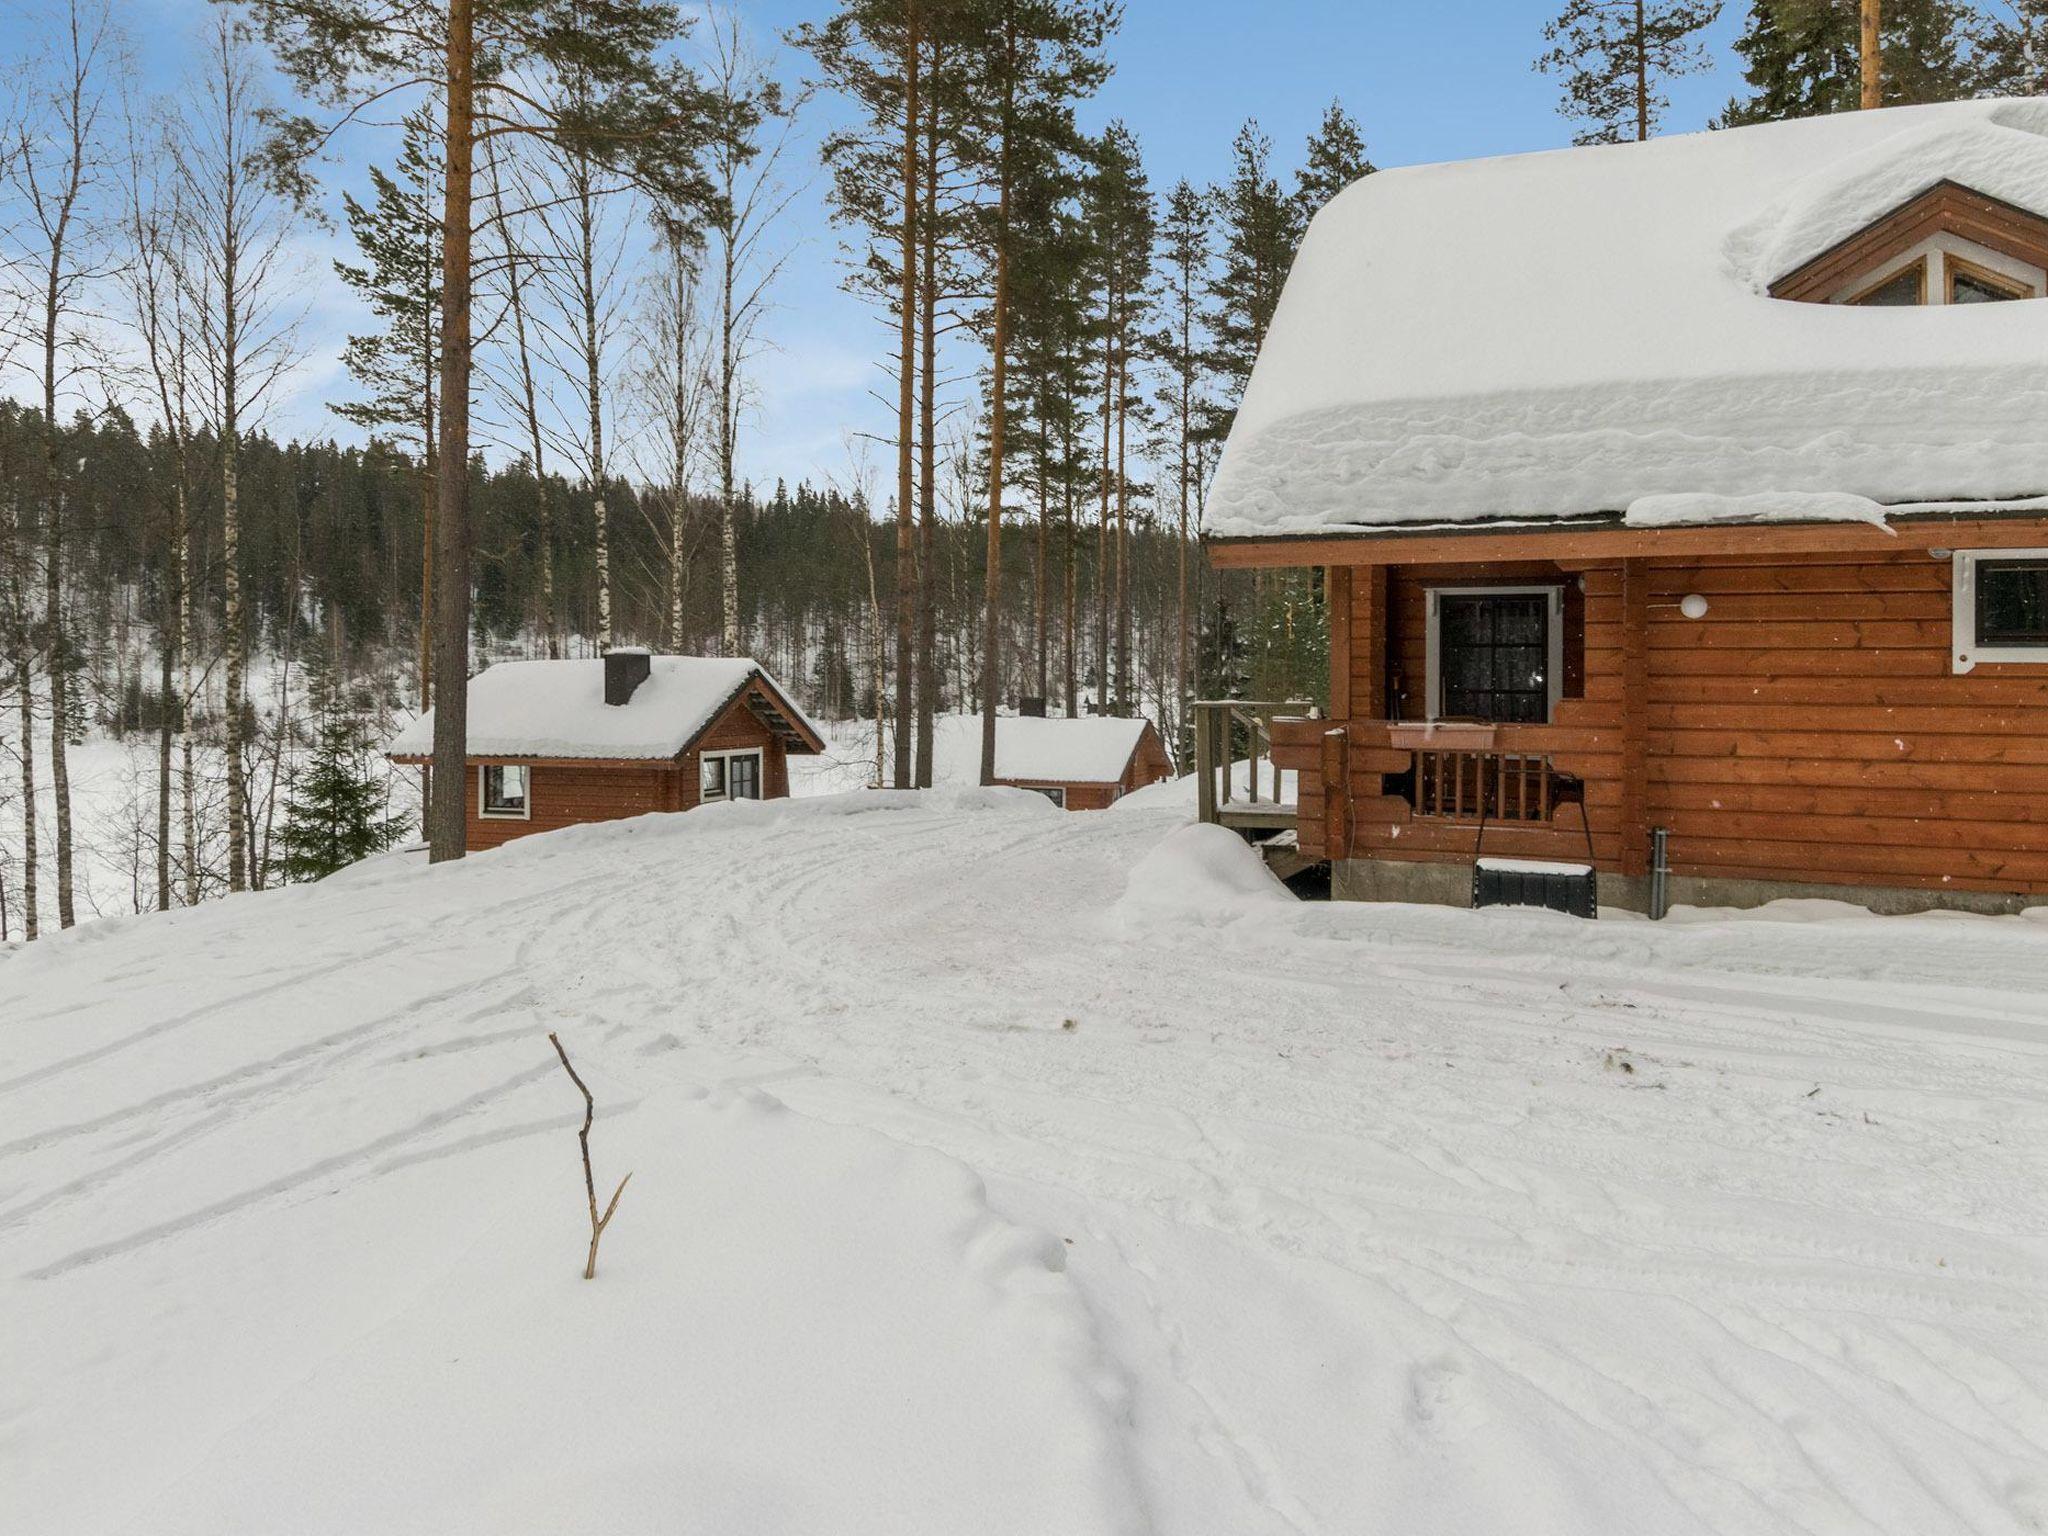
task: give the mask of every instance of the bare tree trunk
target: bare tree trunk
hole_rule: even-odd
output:
[[[178,661],[183,649],[179,615],[181,598],[177,542],[185,520],[182,464],[175,489],[170,558],[167,562],[168,588],[164,597],[164,612],[160,630],[160,703],[156,845],[156,907],[160,912],[171,909],[171,842],[173,757],[175,740],[182,735],[182,699],[178,691]]]
[[[679,234],[672,242],[671,266],[673,325],[671,365],[674,369],[670,402],[671,498],[666,604],[668,650],[679,655],[685,650],[684,617],[688,558],[686,530],[694,416],[690,393],[692,366],[690,351],[692,300],[687,248]]]
[[[194,746],[191,729],[191,713],[194,697],[190,663],[193,634],[189,507],[182,493],[177,504],[179,520],[175,565],[179,592],[178,625],[178,713],[180,768],[181,835],[185,905],[197,905],[201,892],[195,792]]]
[[[1116,702],[1119,712],[1127,711],[1133,698],[1132,627],[1127,506],[1126,442],[1129,373],[1128,358],[1121,343],[1118,348],[1117,423],[1115,592],[1117,620],[1117,687]]]
[[[741,656],[745,648],[741,623],[737,566],[735,456],[738,368],[735,304],[736,266],[732,239],[722,240],[718,454],[721,516],[721,602],[723,653],[728,656]]]
[[[597,586],[597,644],[601,654],[614,644],[613,606],[602,407],[602,337],[599,324],[597,217],[592,163],[584,157],[574,161],[578,224],[577,273],[589,445],[589,470],[593,494],[594,532],[593,555]]]
[[[939,692],[936,659],[936,449],[935,426],[938,259],[937,189],[940,139],[938,74],[941,66],[941,49],[933,42],[925,130],[924,216],[920,232],[922,255],[921,297],[920,450],[916,760],[914,781],[921,788],[933,784],[935,720]]]
[[[243,704],[246,661],[245,619],[239,572],[239,524],[236,381],[234,374],[234,349],[232,342],[224,351],[221,364],[224,377],[222,455],[225,686],[225,741],[228,799],[230,892],[240,892],[248,887],[247,783],[245,778],[246,726]],[[234,335],[233,298],[227,300],[226,335]],[[232,294],[232,256],[227,263]]]
[[[27,532],[22,518],[21,503],[15,500],[10,521],[11,545],[9,551],[10,613],[20,731],[18,758],[23,804],[23,902],[26,939],[33,940],[39,935],[37,795],[33,735],[34,705],[32,682],[33,674],[27,572]]]
[[[918,140],[921,123],[918,91],[921,51],[917,0],[906,0],[903,54],[905,93],[901,156],[902,194],[898,432],[898,483],[896,517],[896,623],[895,646],[896,686],[893,786],[908,789],[913,782],[914,614],[917,592],[914,528],[914,435],[918,234]]]
[[[1647,44],[1646,0],[1634,0],[1635,90],[1637,113],[1637,141],[1641,142],[1649,139],[1650,113],[1650,95],[1648,75]]]
[[[1043,700],[1048,692],[1049,666],[1049,602],[1050,562],[1049,533],[1050,507],[1045,471],[1047,444],[1042,411],[1039,426],[1039,450],[1036,466],[1037,511],[1034,551],[1034,634],[1036,695]]]
[[[1182,740],[1190,714],[1189,673],[1190,651],[1189,599],[1189,440],[1191,433],[1191,408],[1184,379],[1179,398],[1177,583],[1177,634],[1175,676],[1176,715],[1172,749],[1177,762],[1182,768]]]
[[[1113,331],[1116,309],[1113,285],[1106,296],[1105,335],[1103,362],[1103,398],[1101,412],[1100,491],[1094,580],[1095,602],[1095,664],[1094,668],[1095,712],[1107,713],[1110,684],[1110,587],[1109,532],[1112,503],[1112,432],[1115,391],[1114,350]]]
[[[460,859],[466,851],[466,748],[469,605],[468,449],[472,350],[471,321],[471,269],[474,81],[473,0],[447,0],[446,95],[440,445],[436,529],[437,559],[434,625],[434,672],[442,684],[434,714],[433,775],[428,821],[431,861]]]
[[[423,389],[421,422],[423,434],[421,472],[419,478],[422,519],[422,570],[419,627],[417,641],[416,676],[419,707],[423,713],[432,703],[432,604],[434,581],[436,475],[434,410],[431,380],[434,359],[429,356],[423,361],[427,374]]]
[[[1076,523],[1076,503],[1070,478],[1064,492],[1064,555],[1063,562],[1064,590],[1064,712],[1070,719],[1078,713],[1079,660],[1078,645],[1078,535]]]
[[[522,411],[537,492],[536,557],[538,568],[539,623],[549,659],[561,659],[561,643],[556,621],[553,561],[553,502],[551,485],[546,471],[545,446],[540,417],[524,299],[525,280],[519,261],[508,258],[508,293],[519,373]]]
[[[1003,107],[998,131],[1003,135],[999,154],[995,276],[992,295],[993,317],[991,404],[988,469],[989,483],[984,584],[983,654],[981,660],[982,716],[980,782],[987,786],[995,780],[997,703],[1001,685],[1002,528],[1008,344],[1009,340],[1009,230],[1011,199],[1011,135],[1013,131],[1016,43],[1013,18],[1005,13],[1003,46],[1006,63]]]
[[[879,788],[885,779],[885,747],[887,732],[884,719],[886,694],[884,660],[883,621],[873,557],[871,524],[863,516],[860,529],[861,545],[868,586],[870,634],[872,638],[870,663],[876,737],[873,783]]]
[[[1860,0],[1860,109],[1873,110],[1882,106],[1881,0]]]

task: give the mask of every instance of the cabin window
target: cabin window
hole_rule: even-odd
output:
[[[1927,263],[1922,259],[1846,300],[1849,304],[1880,307],[1924,305],[1927,301]]]
[[[700,755],[700,799],[706,801],[730,799],[762,799],[763,757],[759,748],[725,752],[707,752]]]
[[[2017,280],[1950,254],[1945,261],[1948,288],[1947,301],[1951,304],[2010,301],[2025,299],[2034,296],[2029,288]]]
[[[1953,558],[1954,605],[1953,610],[1954,671],[1966,672],[1980,662],[2029,662],[2048,665],[2048,549],[1957,551]]]
[[[1562,689],[1562,587],[1553,586],[1436,588],[1428,590],[1427,655],[1429,718],[1539,724],[1547,722]]]
[[[1027,786],[1036,792],[1046,797],[1055,805],[1064,809],[1066,804],[1066,792],[1064,787],[1056,786]]]
[[[1858,276],[1834,294],[1833,303],[1870,307],[1920,307],[2023,300],[2042,296],[2043,269],[1954,236],[1938,235],[1922,242],[1907,262]]]
[[[529,770],[525,765],[503,765],[486,765],[480,768],[480,815],[486,818],[530,819]]]

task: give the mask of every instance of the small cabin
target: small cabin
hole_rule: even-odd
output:
[[[1146,719],[1099,716],[1065,718],[1024,715],[997,718],[994,784],[1033,790],[1071,811],[1106,809],[1126,794],[1172,775],[1172,764],[1156,728]]]
[[[1255,808],[1303,854],[1327,862],[1338,897],[1463,903],[1481,898],[1481,858],[1594,874],[1600,905],[1661,912],[1667,902],[1743,907],[1780,897],[1829,896],[1892,911],[1943,906],[2001,913],[2048,902],[2048,254],[2048,100],[2006,100],[1891,109],[1369,175],[1315,218],[1287,281],[1204,509],[1207,546],[1217,567],[1309,569],[1329,623],[1330,691],[1319,710],[1271,711],[1267,747],[1300,786],[1288,805]],[[1224,825],[1243,810],[1202,796]]]
[[[821,753],[823,737],[775,680],[753,660],[658,655],[623,647],[598,658],[501,662],[469,679],[467,699],[468,848],[480,851],[535,832],[729,800],[781,798],[789,795],[788,755]],[[406,728],[386,749],[393,763],[423,765],[431,761],[434,717],[431,709]]]

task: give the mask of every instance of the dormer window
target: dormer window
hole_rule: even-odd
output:
[[[1831,302],[1863,306],[1890,307],[1997,302],[2041,297],[2043,289],[2044,270],[1946,233],[1922,240],[1901,260],[1897,258],[1844,284],[1831,298]]]
[[[1943,306],[2040,298],[2048,291],[2048,219],[1954,183],[1942,181],[1771,284],[1770,296],[1799,301],[1863,307]]]
[[[1922,259],[1840,301],[1851,304],[1882,307],[1924,305],[1927,301],[1927,261]]]
[[[1962,256],[1951,253],[1944,259],[1947,278],[1947,302],[1951,304],[2008,301],[2040,296],[2040,290],[2017,277],[2004,275],[1974,263]]]

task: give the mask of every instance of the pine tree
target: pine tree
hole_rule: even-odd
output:
[[[466,467],[471,461],[474,246],[494,220],[478,216],[475,175],[478,146],[511,136],[563,149],[586,145],[666,203],[708,210],[714,199],[699,164],[712,116],[693,76],[658,55],[688,28],[674,0],[246,0],[287,77],[338,122],[401,90],[428,90],[439,103],[444,156],[439,464]],[[445,679],[468,675],[474,546],[468,474],[448,473],[436,479],[434,671]],[[434,780],[427,821],[434,860],[460,858],[466,849],[466,690],[450,687],[435,710]],[[277,120],[279,165],[301,165],[334,131],[301,116]],[[563,103],[546,105],[534,86],[574,76],[589,88]]]
[[[385,786],[370,766],[375,745],[369,727],[361,715],[340,706],[330,686],[330,704],[308,764],[291,787],[273,872],[290,882],[313,882],[371,855],[392,848],[409,830],[406,817],[389,814]]]
[[[1753,0],[1744,30],[1733,46],[1745,62],[1743,74],[1751,93],[1732,99],[1718,120],[1723,127],[1856,110],[1860,103],[1859,0]],[[1970,95],[1976,83],[1967,53],[1968,11],[1954,0],[1886,0],[1881,12],[1882,88],[1886,106],[1960,99]]]
[[[1152,300],[1159,323],[1149,347],[1163,378],[1156,400],[1167,423],[1166,457],[1174,468],[1177,513],[1176,632],[1175,665],[1176,737],[1184,735],[1189,725],[1191,693],[1190,513],[1199,490],[1198,431],[1204,409],[1207,378],[1200,310],[1205,276],[1211,257],[1210,206],[1194,186],[1182,179],[1169,193],[1159,227],[1158,284]],[[1175,740],[1176,755],[1185,761],[1186,741]]]
[[[1101,307],[1097,322],[1103,380],[1098,554],[1097,707],[1128,708],[1132,687],[1128,552],[1130,483],[1127,472],[1127,427],[1135,409],[1130,390],[1132,357],[1141,344],[1144,292],[1149,274],[1154,215],[1135,137],[1117,121],[1091,147],[1091,169],[1085,185],[1082,217],[1094,241],[1094,281]]]
[[[368,398],[331,407],[343,419],[370,430],[387,432],[416,459],[423,527],[422,582],[416,668],[417,695],[423,711],[431,702],[431,631],[436,379],[440,364],[439,309],[442,244],[434,184],[440,169],[430,115],[422,108],[405,116],[395,175],[371,166],[372,200],[367,206],[344,192],[344,217],[365,265],[335,260],[335,272],[366,302],[385,328],[348,339],[342,359],[351,377],[369,392]]]
[[[1218,397],[1207,408],[1201,437],[1217,444],[1225,438],[1275,310],[1295,244],[1295,210],[1270,170],[1271,142],[1253,121],[1246,121],[1233,142],[1231,176],[1211,193],[1220,235],[1219,259],[1209,276],[1206,324],[1212,340],[1207,365],[1218,381]]]
[[[1079,149],[1073,107],[1107,76],[1100,48],[1117,17],[1117,7],[1102,0],[981,0],[976,12],[973,100],[979,108],[970,130],[990,192],[979,243],[989,298],[983,317],[990,353],[980,706],[982,714],[981,783],[994,779],[996,707],[1002,684],[1002,522],[1006,484],[1007,377],[1012,341],[1012,282],[1017,278],[1019,190],[1045,174],[1048,164]]]
[[[1708,69],[1712,64],[1700,34],[1719,17],[1723,0],[1568,0],[1563,12],[1544,28],[1544,38],[1554,46],[1536,60],[1535,69],[1564,79],[1559,114],[1589,125],[1573,136],[1578,145],[1648,140],[1668,102],[1658,89],[1664,80]]]
[[[1316,131],[1307,140],[1304,164],[1298,172],[1293,201],[1297,230],[1304,232],[1313,216],[1343,189],[1377,170],[1368,157],[1363,131],[1357,121],[1346,112],[1340,101],[1332,101]]]
[[[1974,23],[1974,40],[1979,69],[1978,89],[1989,95],[2034,95],[2048,93],[2048,0],[1994,0],[1988,10],[1979,13]]]

